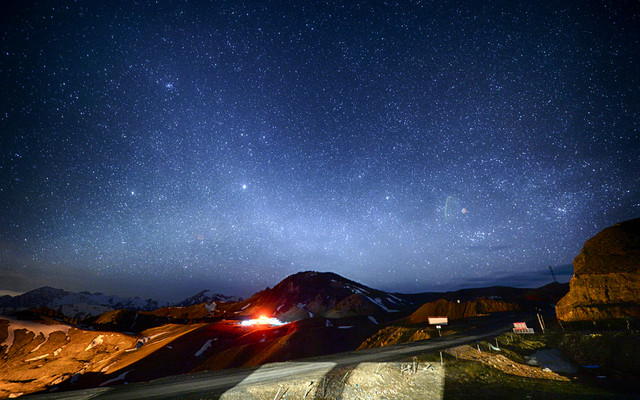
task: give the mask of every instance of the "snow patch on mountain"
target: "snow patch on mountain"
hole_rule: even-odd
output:
[[[47,357],[50,354],[46,354],[44,355],[38,356],[28,359],[27,359],[23,361],[28,362],[39,360]]]
[[[180,302],[175,304],[174,306],[181,307],[185,307],[197,304],[219,302],[237,302],[242,301],[242,298],[235,296],[227,296],[222,294],[216,293],[210,290],[203,290],[195,295]]]
[[[208,340],[195,354],[196,358],[200,356],[207,350],[211,347],[213,340]]]
[[[104,335],[99,335],[86,347],[84,351],[87,351],[93,348],[102,344]]]
[[[43,307],[55,310],[69,318],[85,318],[91,316],[96,316],[112,310],[121,309],[150,311],[169,304],[150,299],[142,299],[138,297],[128,298],[99,293],[81,292],[77,293],[49,287],[42,287],[17,296],[4,296],[0,298],[0,309],[5,313],[22,310]]]
[[[215,300],[214,302],[208,303],[206,303],[204,307],[208,310],[211,315],[215,310],[216,308],[216,305]]]
[[[7,317],[2,317],[2,319],[10,321],[7,330],[7,336],[0,346],[6,346],[5,352],[8,352],[12,346],[15,338],[15,330],[25,330],[28,332],[34,332],[34,339],[40,335],[44,336],[45,342],[49,339],[50,334],[57,331],[63,331],[68,337],[68,333],[71,326],[59,324],[51,325],[43,324],[38,322],[23,320],[17,320]]]

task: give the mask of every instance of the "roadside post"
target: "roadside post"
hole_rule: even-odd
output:
[[[430,325],[435,325],[440,337],[441,337],[441,331],[442,325],[448,325],[448,317],[428,317],[428,321]]]

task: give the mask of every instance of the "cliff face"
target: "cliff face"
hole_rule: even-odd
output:
[[[640,318],[640,218],[617,224],[602,231],[586,242],[581,252],[574,260],[574,275],[571,280],[569,293],[557,303],[556,312],[559,319],[566,321],[585,321],[627,318]]]

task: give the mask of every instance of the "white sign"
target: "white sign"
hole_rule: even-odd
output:
[[[448,325],[448,318],[446,317],[428,317],[428,321],[430,325]]]

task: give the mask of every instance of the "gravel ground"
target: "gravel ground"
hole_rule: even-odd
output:
[[[461,359],[481,362],[486,365],[497,369],[505,373],[523,377],[554,380],[561,381],[567,381],[570,379],[558,374],[549,368],[543,369],[538,366],[527,365],[516,362],[502,355],[497,352],[479,351],[475,348],[467,345],[446,349],[446,353]]]
[[[420,363],[364,363],[350,367],[342,367],[325,372],[321,371],[313,376],[307,375],[300,377],[293,377],[277,384],[259,384],[239,385],[223,394],[219,399],[230,400],[291,400],[295,399],[312,400],[326,399],[361,400],[417,400],[443,399],[444,390],[444,368],[438,364]]]

